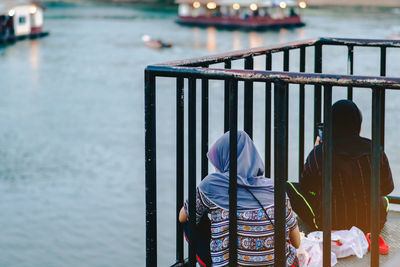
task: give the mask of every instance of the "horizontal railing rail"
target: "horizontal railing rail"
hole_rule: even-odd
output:
[[[221,63],[242,59],[251,56],[259,56],[264,55],[267,53],[274,53],[281,52],[287,50],[298,49],[304,47],[309,47],[313,46],[319,42],[319,39],[311,39],[306,41],[298,42],[294,42],[283,45],[278,45],[242,50],[210,56],[203,57],[191,59],[181,60],[168,62],[156,65],[171,66],[185,66],[190,67],[209,65]]]
[[[156,76],[165,77],[197,78],[198,79],[203,78],[219,80],[232,79],[242,81],[263,82],[283,82],[293,84],[326,85],[341,87],[354,86],[352,87],[366,88],[379,87],[389,89],[400,89],[400,78],[388,77],[366,76],[338,75],[311,73],[282,72],[272,71],[244,70],[201,68],[173,67],[154,66],[150,66],[145,69],[151,72]]]
[[[185,66],[189,67],[202,66],[208,66],[214,64],[223,63],[227,61],[232,61],[245,58],[251,56],[261,56],[270,53],[275,53],[307,47],[314,47],[318,45],[328,45],[349,46],[372,47],[382,47],[386,48],[391,47],[395,48],[400,46],[400,40],[389,40],[381,39],[383,40],[369,39],[356,39],[334,38],[325,38],[321,37],[321,38],[305,40],[306,41],[293,42],[281,45],[274,45],[243,50],[202,57],[183,60],[174,61],[158,64],[156,65],[179,66]]]

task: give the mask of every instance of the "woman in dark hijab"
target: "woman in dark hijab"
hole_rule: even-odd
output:
[[[238,266],[273,266],[274,262],[274,180],[264,177],[264,164],[251,138],[243,131],[238,131],[237,138],[237,204]],[[197,243],[197,251],[198,261],[204,266],[228,266],[229,262],[229,145],[229,132],[227,132],[214,143],[207,156],[216,169],[216,172],[210,174],[202,180],[197,189],[196,206],[196,222],[200,223],[202,219],[210,217],[211,238],[205,246],[209,247],[208,252],[204,252],[204,242]],[[289,199],[287,197],[286,228],[287,241],[286,246],[287,266],[297,266],[298,262],[295,247],[298,248],[300,241],[300,237],[296,219],[290,205]],[[179,221],[186,224],[188,213],[188,206],[186,202],[179,215]],[[207,263],[205,259],[209,258],[208,253],[211,255],[211,263]],[[198,234],[199,239],[205,239],[205,234]]]
[[[339,100],[332,107],[333,164],[332,189],[332,229],[336,230],[349,229],[354,225],[366,233],[370,231],[370,202],[371,164],[371,140],[360,136],[362,115],[355,103],[349,100]],[[313,230],[322,229],[322,145],[318,137],[315,146],[307,158],[299,184],[289,183],[287,190],[295,211],[306,224]],[[392,192],[394,188],[392,176],[388,160],[385,153],[381,150],[381,184],[380,192],[381,196],[380,205],[380,224],[381,230],[386,221],[388,202],[385,196]]]

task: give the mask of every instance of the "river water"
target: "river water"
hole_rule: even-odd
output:
[[[175,14],[157,11],[140,10],[133,7],[89,5],[52,5],[46,12],[46,29],[52,32],[50,36],[39,40],[25,41],[0,48],[0,189],[0,266],[143,266],[145,259],[144,142],[144,117],[143,70],[147,64],[206,55],[215,53],[323,36],[385,38],[394,31],[394,27],[399,21],[399,15],[386,11],[364,13],[358,10],[348,11],[307,11],[304,17],[308,27],[292,30],[282,30],[260,33],[179,27],[174,22]],[[171,82],[160,81],[161,90],[157,100],[159,104],[158,152],[159,176],[159,261],[162,266],[168,265],[174,261],[174,195],[174,118],[174,96]],[[398,118],[398,96],[390,92],[387,101],[387,150],[395,179],[400,175],[397,135],[399,131]],[[378,74],[379,51],[362,50],[365,56],[355,56],[357,63],[355,73]],[[210,140],[215,140],[222,132],[221,105],[211,100]],[[365,122],[364,135],[370,136],[370,95],[357,90],[354,97],[364,113]],[[141,41],[142,33],[174,43],[174,48],[161,51],[148,49]],[[334,58],[337,53],[344,57],[324,65],[324,72],[344,73],[346,69],[345,50],[335,49],[326,54]],[[389,50],[388,75],[399,76],[398,60],[399,53]],[[262,149],[263,125],[255,123],[255,140]],[[296,162],[296,147],[292,147],[290,159]],[[310,130],[308,130],[306,148],[311,148]],[[294,163],[289,173],[295,178],[297,170]],[[290,139],[295,143],[297,133],[293,128]],[[335,100],[344,96],[344,90],[335,95]],[[222,94],[220,89],[214,99],[221,99]],[[259,119],[256,100],[255,122]],[[297,105],[294,101],[291,110],[296,110]],[[308,89],[307,100],[313,94]],[[312,115],[311,110],[307,110],[307,116]]]

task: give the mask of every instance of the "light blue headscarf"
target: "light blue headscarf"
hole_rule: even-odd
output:
[[[248,210],[261,208],[260,206],[247,190],[242,187],[247,187],[261,203],[265,207],[269,206],[274,204],[274,183],[273,179],[263,177],[264,171],[264,164],[251,138],[243,131],[238,131],[237,138],[237,182],[238,186],[237,195],[237,206],[238,210]],[[201,192],[219,207],[225,209],[229,209],[229,196],[228,192],[229,188],[229,132],[227,132],[214,143],[207,155],[209,160],[219,171],[218,173],[211,173],[200,183],[199,188]]]

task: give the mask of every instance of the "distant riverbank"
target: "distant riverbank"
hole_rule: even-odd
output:
[[[400,7],[400,1],[398,0],[344,0],[306,0],[307,4],[311,7],[365,7],[374,7],[378,8],[382,7],[391,8],[396,7]],[[121,3],[119,4],[128,3],[148,4],[155,5],[172,5],[174,2],[174,0],[38,0],[38,2],[47,3],[101,3]]]
[[[347,7],[351,6],[358,7],[400,7],[400,1],[396,0],[342,0],[306,0],[306,1],[309,6],[321,6],[325,7],[334,6],[342,6]]]
[[[174,4],[174,0],[38,0],[36,1],[48,7],[52,7],[56,6],[58,7],[74,5],[103,5],[107,6],[110,5],[114,6],[118,5],[133,6],[138,10],[161,11],[168,12],[172,12],[176,13],[177,11],[178,5]]]

